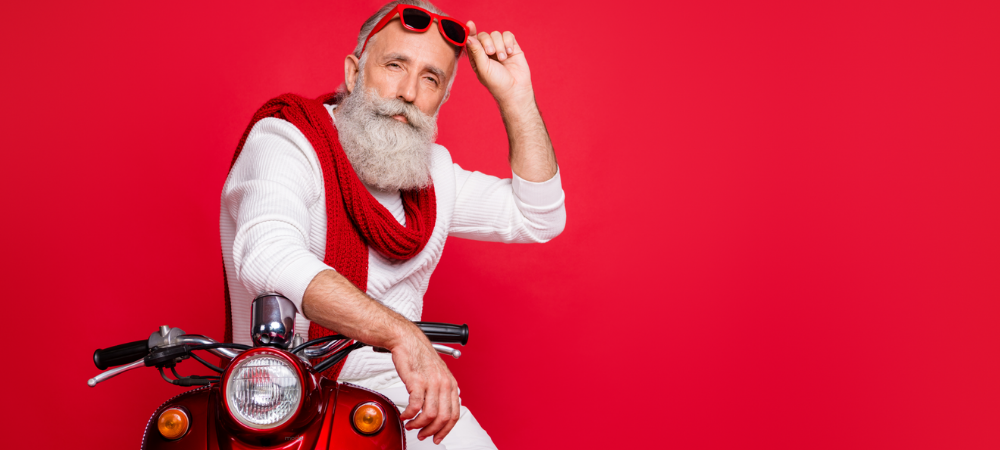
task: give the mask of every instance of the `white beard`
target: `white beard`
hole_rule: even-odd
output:
[[[430,168],[431,145],[435,142],[437,132],[436,117],[423,114],[416,106],[398,99],[387,99],[380,97],[374,89],[367,91],[363,90],[363,80],[360,76],[353,92],[343,99],[335,110],[339,140],[355,171],[363,183],[380,190],[404,190],[421,189],[431,185]],[[391,117],[399,114],[404,115],[409,123],[403,123]]]

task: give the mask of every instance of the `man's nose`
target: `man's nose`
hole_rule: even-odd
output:
[[[396,97],[408,103],[412,103],[415,101],[417,94],[419,77],[415,74],[404,77],[397,87]]]

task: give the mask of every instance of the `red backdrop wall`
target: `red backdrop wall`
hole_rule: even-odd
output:
[[[424,319],[471,324],[473,333],[462,360],[448,361],[463,388],[463,399],[501,448],[626,447],[715,448],[1000,448],[1000,211],[1000,39],[996,1],[699,2],[439,1],[454,17],[474,19],[482,30],[514,30],[531,65],[537,97],[555,144],[567,195],[568,225],[563,235],[546,245],[517,246],[450,240],[428,292]],[[336,88],[360,23],[380,2],[356,2],[6,2],[0,7],[3,65],[3,267],[6,350],[2,373],[9,447],[123,448],[138,445],[151,410],[182,389],[167,385],[152,371],[134,371],[91,390],[84,382],[97,372],[90,361],[91,350],[145,337],[162,323],[221,338],[223,312],[218,223],[219,195],[236,142],[256,107],[283,91],[316,96]],[[462,166],[507,177],[505,133],[494,103],[463,60],[450,102],[441,111],[439,140]]]

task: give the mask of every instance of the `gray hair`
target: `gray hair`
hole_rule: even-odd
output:
[[[355,57],[359,58],[359,68],[363,72],[365,65],[367,61],[368,53],[362,54],[362,50],[365,46],[365,40],[379,21],[399,4],[415,6],[425,9],[433,13],[447,16],[444,12],[434,5],[427,1],[423,0],[394,0],[381,7],[376,13],[371,16],[363,23],[358,36],[356,46],[353,53]],[[447,102],[450,96],[450,91],[457,74],[457,64],[455,71],[449,78],[444,97],[440,106]],[[339,103],[348,95],[345,84],[339,88],[336,102]],[[462,51],[462,47],[457,47],[455,51],[456,59],[460,56]],[[377,40],[377,35],[371,38],[368,42],[370,44]],[[363,83],[355,83],[360,87]],[[363,79],[359,77],[359,82]]]
[[[367,37],[371,32],[379,21],[399,4],[415,6],[422,8],[436,14],[443,15],[447,15],[436,6],[427,1],[421,0],[394,0],[381,7],[378,11],[367,19],[362,25],[357,40],[357,44],[353,53],[355,57],[360,58]],[[456,49],[456,57],[460,56],[461,48]],[[369,43],[373,42],[377,36],[373,36]]]

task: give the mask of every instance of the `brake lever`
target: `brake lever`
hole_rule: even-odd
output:
[[[434,343],[432,345],[437,352],[440,353],[449,355],[456,359],[460,358],[462,353],[459,349],[453,348],[443,345]]]
[[[145,358],[141,358],[134,362],[105,371],[88,380],[88,386],[94,387],[99,383],[130,370],[145,366],[144,361]]]
[[[432,343],[433,348],[439,353],[446,354],[451,356],[457,359],[461,356],[462,352],[458,349],[453,348],[443,345],[435,343]],[[391,353],[388,349],[373,346],[373,351],[380,353]]]

